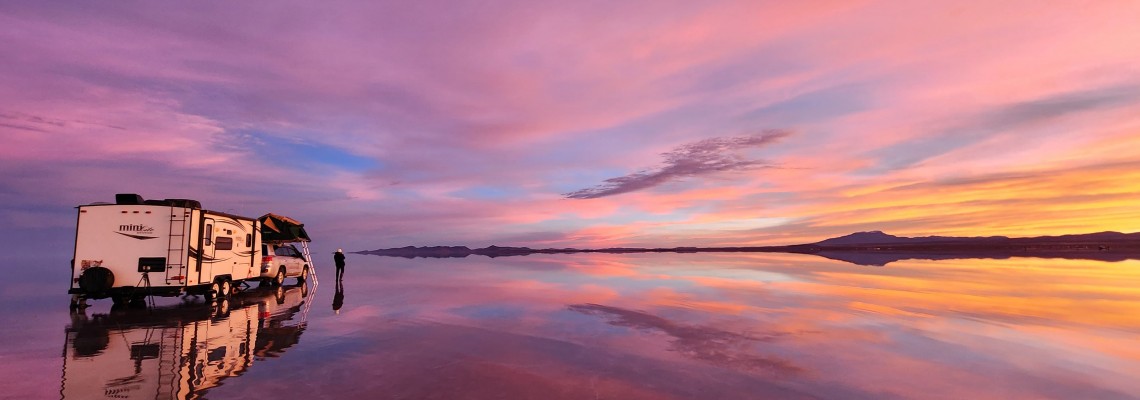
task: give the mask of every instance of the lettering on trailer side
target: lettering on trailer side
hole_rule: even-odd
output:
[[[125,236],[141,240],[145,240],[159,238],[155,234],[155,228],[142,224],[120,224],[116,233]]]

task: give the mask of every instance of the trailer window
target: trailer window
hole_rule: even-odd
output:
[[[252,247],[252,236],[251,234],[247,234],[246,236],[245,243],[245,247]]]
[[[207,224],[205,227],[204,232],[205,230],[204,237],[204,244],[208,246],[212,244],[212,224]]]
[[[216,239],[215,246],[216,244],[215,250],[231,250],[233,247],[233,239],[229,237],[223,237],[221,236]]]
[[[207,360],[210,362],[223,361],[226,355],[226,347],[223,346],[207,351]]]

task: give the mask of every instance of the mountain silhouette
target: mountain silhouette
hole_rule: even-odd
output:
[[[813,244],[824,246],[835,246],[865,244],[912,244],[935,243],[962,242],[991,243],[1010,240],[1010,238],[1003,236],[975,237],[959,237],[937,236],[913,237],[904,237],[896,236],[879,231],[871,231],[867,232],[859,232],[839,237],[827,239]],[[1075,235],[1078,236],[1090,236],[1088,235]]]
[[[523,256],[533,254],[607,253],[616,254],[633,253],[775,252],[809,254],[861,265],[882,266],[895,261],[910,259],[927,259],[934,260],[976,258],[1001,259],[1015,257],[1060,258],[1117,261],[1140,258],[1140,233],[1101,232],[1097,233],[1013,238],[1002,236],[970,237],[937,236],[909,237],[895,236],[881,231],[865,231],[823,240],[815,243],[779,246],[727,247],[691,247],[647,248],[625,247],[590,249],[561,248],[534,249],[526,247],[491,246],[473,249],[465,246],[415,246],[359,251],[355,253],[408,258],[460,258],[475,255],[490,257]]]

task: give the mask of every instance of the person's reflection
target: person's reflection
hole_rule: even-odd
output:
[[[338,279],[336,283],[335,293],[333,299],[332,307],[335,313],[339,314],[341,309],[343,305],[344,295],[344,290],[342,281]]]

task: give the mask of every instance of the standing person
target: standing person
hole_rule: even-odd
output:
[[[336,279],[338,282],[342,280],[343,275],[345,266],[345,257],[342,249],[338,248],[334,256],[334,260],[336,268]]]

